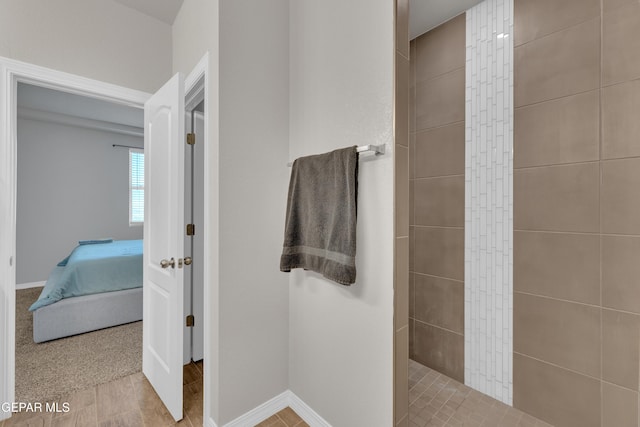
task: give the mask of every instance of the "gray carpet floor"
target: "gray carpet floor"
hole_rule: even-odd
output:
[[[142,322],[137,322],[38,344],[33,342],[33,329],[32,314],[27,308],[38,298],[42,288],[16,290],[16,402],[43,402],[58,399],[71,393],[142,371]]]

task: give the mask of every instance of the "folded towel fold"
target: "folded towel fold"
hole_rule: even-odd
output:
[[[356,250],[357,184],[358,168],[358,155],[355,146],[323,154],[299,158],[293,163],[289,187],[285,227],[285,235],[280,266],[281,271],[288,272],[294,268],[302,268],[320,273],[325,277],[343,285],[349,285],[355,282],[356,276],[355,256]]]

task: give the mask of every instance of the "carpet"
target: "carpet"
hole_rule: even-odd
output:
[[[16,290],[16,402],[44,402],[58,399],[74,392],[117,379],[138,372],[142,371],[142,321],[136,322],[38,344],[33,342],[33,330],[32,313],[27,309],[38,297],[42,288]]]

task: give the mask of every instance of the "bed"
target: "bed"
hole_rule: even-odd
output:
[[[142,240],[120,240],[103,239],[83,241],[63,260],[53,269],[38,300],[28,309],[33,312],[33,339],[37,343],[136,321],[142,320]]]

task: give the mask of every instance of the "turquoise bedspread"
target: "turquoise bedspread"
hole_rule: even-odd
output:
[[[92,244],[84,244],[77,246],[65,260],[66,264],[59,267],[63,269],[49,278],[39,298],[28,310],[34,311],[41,307],[52,304],[64,298],[142,287],[143,282],[142,273],[143,268],[142,247],[142,240],[121,240],[108,243]]]

